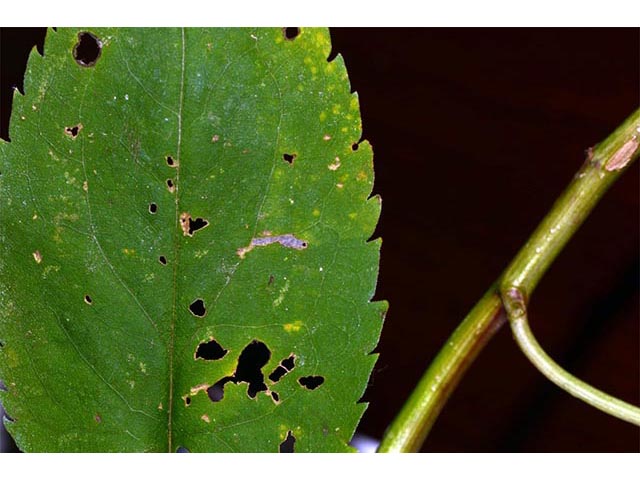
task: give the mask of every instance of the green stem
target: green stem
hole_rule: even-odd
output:
[[[537,341],[530,329],[528,323],[526,306],[524,302],[524,297],[520,291],[514,288],[503,292],[503,298],[513,334],[518,344],[529,360],[550,380],[561,388],[577,398],[608,414],[636,425],[640,426],[640,408],[636,407],[607,394],[580,380],[563,369],[546,354]]]
[[[479,352],[504,322],[501,293],[515,288],[522,296],[524,306],[544,273],[608,188],[638,155],[638,138],[640,134],[640,110],[637,110],[603,142],[590,150],[588,159],[565,191],[497,282],[483,297],[467,316],[450,338],[427,370],[400,412],[387,431],[379,448],[378,452],[407,452],[418,451],[449,396]]]

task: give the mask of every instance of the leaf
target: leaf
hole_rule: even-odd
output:
[[[9,143],[0,143],[0,376],[7,388],[0,397],[11,419],[6,425],[22,449],[29,451],[277,451],[293,444],[294,451],[344,451],[366,406],[360,400],[376,357],[370,354],[377,342],[387,304],[370,301],[375,290],[380,241],[367,242],[379,217],[380,198],[369,198],[373,183],[372,152],[368,142],[357,143],[361,134],[359,106],[340,56],[329,62],[330,42],[327,30],[235,29],[95,29],[61,29],[48,34],[45,56],[31,55],[25,80],[26,97],[15,97]]]

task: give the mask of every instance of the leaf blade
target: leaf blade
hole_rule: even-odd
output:
[[[69,54],[79,30],[57,32],[47,42],[47,58],[30,60],[27,89],[42,95],[21,102],[13,118],[27,118],[12,130],[13,143],[2,147],[3,169],[11,173],[7,198],[25,199],[15,222],[7,219],[3,202],[2,234],[14,236],[3,249],[2,258],[21,258],[2,270],[3,304],[21,311],[1,318],[0,336],[8,336],[0,374],[11,380],[14,369],[41,388],[35,393],[24,392],[10,380],[2,401],[18,420],[9,427],[22,445],[33,450],[173,451],[180,445],[192,451],[276,451],[290,430],[296,439],[296,451],[344,451],[365,406],[358,405],[375,357],[367,355],[376,344],[385,307],[371,302],[378,270],[379,242],[367,243],[379,215],[379,199],[368,200],[373,180],[370,148],[365,141],[356,152],[350,146],[361,137],[358,99],[351,94],[341,57],[326,63],[330,47],[327,31],[310,29],[288,42],[279,30],[90,29],[103,43],[101,56],[91,69],[73,64]],[[46,378],[34,378],[4,359],[15,356],[18,366],[31,356],[44,365],[47,350],[54,358],[72,359],[62,374],[49,368]],[[252,342],[263,342],[270,353],[265,365],[252,365],[256,388],[240,373],[239,358]],[[62,422],[59,429],[26,412],[25,400],[34,396]],[[18,332],[11,320],[18,318],[37,339],[29,352],[13,344]],[[218,360],[196,359],[197,346],[213,340],[228,352]],[[293,355],[296,366],[275,384],[266,377],[281,361]],[[291,235],[309,245],[302,250],[280,241],[253,246],[255,239]],[[327,381],[312,391],[299,385],[299,377],[321,374]],[[206,390],[225,378],[222,401],[212,402]],[[9,285],[24,267],[29,280],[20,293]],[[66,433],[56,440],[35,433],[38,424]],[[27,159],[21,172],[15,158],[48,158],[34,168]],[[43,297],[28,309],[28,297],[38,294]],[[44,140],[25,148],[29,135]],[[43,256],[39,264],[29,257],[36,249]],[[81,125],[75,138],[64,129]],[[74,401],[83,405],[77,412],[69,407]]]

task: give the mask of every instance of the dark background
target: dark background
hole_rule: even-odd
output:
[[[344,56],[353,89],[359,92],[364,133],[375,149],[376,192],[383,196],[383,209],[376,235],[384,238],[376,299],[388,299],[391,305],[377,352],[381,353],[364,400],[370,402],[359,432],[380,438],[429,363],[463,317],[503,270],[583,162],[585,149],[603,139],[639,105],[640,65],[639,29],[390,29],[332,29],[333,50]],[[609,192],[547,274],[532,299],[530,319],[534,332],[549,354],[571,372],[607,392],[637,405],[640,401],[640,335],[638,283],[640,275],[639,220],[639,173],[637,161]],[[640,451],[640,430],[577,401],[544,379],[521,354],[505,327],[478,358],[442,412],[424,446],[424,451],[469,452],[592,452]],[[12,74],[24,68],[14,63],[42,33],[24,29],[2,29],[1,46],[2,74],[2,135],[5,139],[11,87],[20,84]],[[26,39],[26,50],[18,45]]]

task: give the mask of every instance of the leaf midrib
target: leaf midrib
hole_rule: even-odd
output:
[[[177,317],[177,272],[179,260],[180,232],[179,220],[180,214],[180,180],[182,129],[182,115],[184,99],[185,71],[185,28],[181,27],[181,72],[179,101],[177,118],[178,122],[178,135],[176,152],[175,199],[175,209],[174,240],[172,300],[172,312],[170,324],[170,336],[168,348],[169,370],[169,387],[167,431],[167,451],[170,453],[173,449],[173,429],[174,367],[175,326]]]

